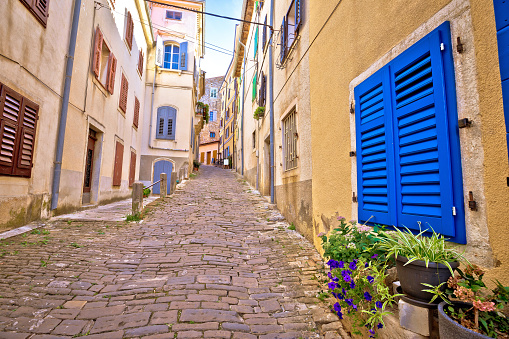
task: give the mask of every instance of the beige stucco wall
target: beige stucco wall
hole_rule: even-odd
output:
[[[52,1],[46,28],[43,27],[19,0],[9,0],[0,2],[0,11],[2,15],[0,26],[0,82],[39,105],[39,118],[37,127],[31,178],[0,176],[0,230],[11,228],[48,215],[53,163],[55,156],[58,114],[60,110],[60,99],[63,89],[63,77],[70,29],[72,2],[60,0]]]
[[[95,151],[92,191],[92,203],[101,203],[129,196],[128,180],[131,148],[135,150],[139,159],[140,139],[137,129],[132,127],[134,112],[134,96],[138,97],[143,108],[145,74],[141,77],[137,71],[139,48],[147,55],[146,27],[142,27],[139,16],[140,12],[146,17],[145,6],[141,6],[138,0],[126,1],[116,5],[114,10],[107,9],[111,2],[102,0],[101,4],[107,8],[96,6],[93,1],[82,1],[80,14],[65,138],[58,206],[54,213],[60,213],[79,208],[82,204],[82,196],[86,148],[89,128],[93,128],[99,133]],[[4,38],[0,42],[0,81],[40,105],[32,174],[29,179],[0,176],[0,217],[4,226],[11,227],[21,225],[29,221],[50,216],[49,205],[59,117],[64,80],[63,79],[72,18],[72,1],[55,0],[50,2],[48,23],[46,28],[39,24],[20,1],[11,0],[0,3],[0,8],[6,19],[0,23],[0,32]],[[95,28],[99,25],[104,35],[104,40],[117,59],[115,90],[111,95],[96,81],[91,69],[92,48]],[[124,144],[122,183],[121,187],[112,187],[111,183],[113,171],[114,147],[115,138],[121,139]],[[124,38],[125,13],[126,9],[132,13],[134,25],[134,35],[132,51],[128,51]],[[122,71],[126,75],[129,85],[127,111],[124,115],[118,110],[121,76]]]
[[[314,112],[320,112],[312,116],[313,192],[313,220],[316,233],[329,230],[334,224],[336,212],[350,219],[357,216],[357,204],[352,203],[352,192],[356,192],[356,160],[349,157],[349,151],[355,150],[355,121],[349,110],[353,97],[353,88],[366,78],[446,20],[450,21],[454,47],[456,37],[460,36],[465,46],[465,52],[461,54],[454,51],[454,57],[459,118],[467,117],[475,122],[471,128],[460,130],[467,240],[466,253],[468,258],[491,270],[489,276],[495,276],[505,282],[509,281],[509,262],[508,251],[501,245],[509,240],[504,229],[503,216],[509,213],[509,197],[506,182],[508,171],[500,82],[498,67],[495,26],[492,1],[472,4],[469,0],[448,1],[422,1],[414,2],[398,1],[342,2],[320,34],[310,50],[311,92],[311,103]],[[311,36],[315,36],[321,28],[326,18],[323,13],[331,13],[334,4],[323,0],[311,3]],[[473,191],[478,205],[478,211],[468,210],[468,191]],[[320,247],[319,241],[315,237],[315,246]],[[408,15],[397,15],[403,11]],[[345,178],[351,179],[347,184]]]

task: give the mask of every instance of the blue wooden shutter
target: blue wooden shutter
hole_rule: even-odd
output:
[[[294,0],[295,2],[295,36],[297,36],[301,23],[301,1],[299,0]]]
[[[393,152],[392,154],[391,110],[388,68],[384,67],[355,88],[356,136],[357,162],[358,202],[359,220],[363,222],[367,221],[379,224],[396,224],[395,214],[394,177]]]
[[[176,109],[172,107],[168,107],[168,119],[167,128],[168,135],[170,140],[175,140],[176,124]]]
[[[164,139],[167,138],[168,108],[169,107],[162,106],[164,107],[159,107],[157,112],[156,133],[156,138]]]
[[[180,43],[180,55],[179,70],[187,70],[187,62],[188,46],[188,42],[184,42]]]
[[[280,31],[280,44],[281,50],[280,59],[280,63],[282,64],[285,58],[286,52],[286,17],[283,17],[283,20]]]
[[[504,106],[504,110],[506,129],[506,138],[509,150],[509,1],[505,0],[494,0],[494,4],[496,24],[498,45],[499,60],[502,86],[502,90]]]
[[[452,149],[449,124],[450,116],[456,116],[455,112],[449,112],[452,106],[447,105],[446,75],[445,62],[449,69],[453,69],[452,58],[445,57],[446,53],[451,53],[451,49],[449,24],[447,23],[428,35],[391,62],[390,67],[391,74],[392,104],[394,108],[393,119],[394,132],[396,200],[398,226],[405,226],[411,229],[419,229],[418,222],[422,224],[423,229],[431,227],[437,232],[451,237],[456,237],[456,221],[453,215],[453,206],[458,209],[456,213],[461,213],[463,207],[454,205],[453,174],[451,152],[459,153],[459,146]],[[454,77],[450,86],[454,87]],[[456,98],[449,98],[455,103]],[[461,177],[461,168],[458,175]]]

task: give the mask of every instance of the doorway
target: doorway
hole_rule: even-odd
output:
[[[89,129],[88,141],[87,145],[86,154],[86,160],[84,174],[83,192],[82,199],[82,204],[89,204],[91,200],[91,193],[93,167],[94,163],[94,153],[96,140],[97,140],[95,130]]]
[[[209,165],[210,165],[211,161],[211,151],[208,151],[206,157],[206,164]]]
[[[263,162],[263,169],[262,190],[262,194],[265,196],[269,196],[270,194],[271,171],[270,170],[270,136],[267,136],[264,143]]]
[[[154,165],[154,169],[153,173],[154,173],[152,182],[156,182],[160,180],[160,174],[162,173],[166,173],[167,175],[167,194],[170,194],[171,190],[170,191],[171,185],[171,177],[173,165],[173,163],[169,161],[163,160],[159,160],[161,161],[157,161]],[[155,194],[160,194],[160,183],[155,184],[153,187],[152,193]]]

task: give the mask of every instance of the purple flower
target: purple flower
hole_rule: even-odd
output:
[[[352,306],[355,311],[357,311],[357,305],[354,305]]]
[[[356,263],[357,262],[353,261],[349,264],[349,268],[353,271],[357,268]]]
[[[383,324],[381,323],[380,322],[377,326],[378,329],[382,329],[383,328]]]
[[[351,281],[350,286],[351,289],[354,289],[356,286],[354,282],[355,281]]]
[[[351,273],[349,270],[342,270],[341,273],[343,277],[347,275],[349,276]]]
[[[337,301],[334,305],[334,310],[338,313],[342,312],[341,311],[341,307],[339,303]]]
[[[346,294],[347,294],[345,289],[343,287],[342,290],[342,294],[346,296]]]
[[[381,301],[377,301],[375,304],[376,308],[382,308],[383,305]]]
[[[349,306],[353,306],[353,299],[345,299],[345,301]]]
[[[367,279],[370,284],[372,284],[374,282],[374,278],[371,276],[367,276]]]
[[[374,333],[375,333],[373,329],[370,329],[369,332],[370,334],[374,335]]]
[[[332,281],[333,277],[332,274],[330,273],[332,272],[328,272],[328,276],[330,280],[331,279]]]
[[[378,256],[378,254],[375,254],[371,256],[371,258],[376,259]]]
[[[337,315],[339,318],[339,319],[343,319],[343,315],[342,312],[338,312]]]
[[[350,275],[344,275],[343,277],[344,281],[348,283],[348,282],[352,281],[352,277],[351,279]]]
[[[345,297],[340,293],[338,293],[336,296],[337,299],[341,300]]]
[[[342,216],[338,216],[337,219],[338,221],[345,220],[346,220],[346,218]]]
[[[338,266],[338,268],[344,268],[344,262],[343,261],[339,261]]]
[[[369,292],[365,292],[364,295],[364,297],[368,302],[372,300],[372,297]]]
[[[338,287],[336,283],[334,282],[329,282],[328,285],[329,289],[333,290]]]
[[[369,265],[369,263],[365,263],[365,267],[366,269]]]
[[[335,277],[334,278],[333,276],[332,281],[339,282],[339,278]]]
[[[327,234],[324,232],[320,232],[317,236],[317,237],[321,237]]]
[[[338,261],[332,259],[327,262],[327,263],[330,267],[331,270],[339,267],[339,265]]]

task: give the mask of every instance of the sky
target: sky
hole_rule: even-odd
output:
[[[206,15],[205,18],[205,39],[206,45],[212,48],[206,48],[204,58],[201,62],[201,67],[206,73],[206,78],[220,76],[224,76],[232,59],[235,33],[235,27],[238,22]],[[206,0],[206,4],[205,11],[208,12],[225,16],[240,18],[241,14],[242,0]],[[221,47],[229,51],[227,55],[213,50],[219,48],[209,45],[211,44]]]

